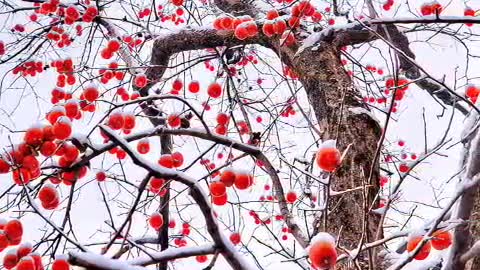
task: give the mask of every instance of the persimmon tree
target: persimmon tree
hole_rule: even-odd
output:
[[[464,1],[439,2],[350,0],[313,1],[173,0],[114,1],[4,0],[0,4],[3,21],[0,39],[0,64],[4,74],[0,86],[2,145],[0,172],[2,176],[0,238],[4,269],[68,269],[79,266],[88,269],[272,269],[276,267],[300,269],[410,269],[480,269],[479,186],[479,108],[475,105],[480,91],[476,84],[477,7]],[[424,205],[424,211],[435,213],[426,218],[415,210],[421,199],[404,199],[410,181],[428,182],[428,176],[447,168],[425,167],[437,157],[452,164],[461,163],[453,175],[441,174],[440,183],[454,183],[454,188],[440,198],[435,189],[421,197],[434,197],[434,205]],[[454,56],[462,59],[458,66],[441,75],[431,71],[449,61],[436,48],[449,41],[464,48]],[[396,125],[405,114],[408,122],[423,119],[423,126]],[[404,133],[415,133],[413,141],[400,139]],[[420,55],[433,55],[434,59],[418,61]],[[409,112],[422,106],[424,111],[415,115]],[[426,119],[438,118],[433,125]],[[429,137],[439,138],[433,145]]]

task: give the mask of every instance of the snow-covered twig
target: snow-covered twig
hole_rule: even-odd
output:
[[[422,241],[418,243],[415,249],[405,258],[391,268],[393,270],[399,270],[412,261],[415,256],[419,253],[422,248],[431,238],[432,234],[436,231],[438,226],[441,222],[443,218],[450,210],[461,196],[466,192],[471,189],[477,187],[480,183],[480,174],[477,174],[474,178],[470,179],[465,179],[465,183],[460,186],[448,203],[437,217],[433,223],[429,230],[423,237]]]
[[[83,267],[87,269],[106,270],[145,270],[145,268],[143,267],[131,265],[124,261],[121,261],[117,259],[110,259],[102,255],[90,252],[70,252],[68,259],[71,264],[74,265]]]
[[[214,242],[232,268],[240,270],[255,269],[244,257],[244,256],[238,253],[233,245],[220,228],[210,203],[205,193],[195,179],[182,172],[166,168],[151,162],[140,156],[128,143],[125,139],[115,134],[115,132],[105,125],[101,125],[100,127],[107,137],[121,147],[131,158],[134,164],[143,168],[156,177],[174,180],[179,182],[189,187],[190,189],[190,194],[197,204],[205,219],[207,229]]]
[[[209,244],[205,245],[192,247],[169,248],[163,251],[155,253],[150,253],[151,257],[149,256],[139,257],[132,260],[128,261],[129,264],[134,265],[138,265],[145,266],[175,259],[180,258],[202,255],[213,254],[216,250],[215,245]]]

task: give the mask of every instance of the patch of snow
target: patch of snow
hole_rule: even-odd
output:
[[[381,125],[381,123],[379,119],[370,111],[365,108],[359,107],[351,107],[353,108],[348,108],[349,111],[354,114],[365,114],[369,116],[372,119]]]
[[[335,244],[336,241],[334,237],[328,233],[324,232],[320,232],[312,238],[310,245],[313,245],[319,243],[328,243]]]
[[[324,141],[320,144],[319,149],[332,148],[336,148],[336,140],[331,139],[333,140],[328,140]]]
[[[305,163],[309,163],[310,161],[305,158],[306,157],[301,156],[297,156],[294,158],[300,162]]]
[[[385,213],[386,209],[385,207],[379,207],[381,208],[373,209],[371,212],[382,215]]]
[[[325,37],[332,35],[333,33],[337,31],[350,29],[353,28],[358,27],[361,25],[358,23],[349,23],[347,24],[341,24],[327,27],[321,31],[313,33],[303,41],[303,43],[297,51],[295,56],[299,55],[301,53],[306,49],[308,48],[312,48],[312,50],[316,50],[315,49],[314,45]]]
[[[90,252],[73,252],[69,255],[84,261],[88,262],[90,263],[98,268],[108,270],[140,270],[146,268],[131,265],[125,262],[118,259],[111,259],[104,256],[100,255]]]
[[[158,261],[167,260],[178,256],[183,254],[193,256],[204,254],[210,254],[215,252],[215,247],[211,243],[206,245],[189,247],[169,248],[165,250],[160,252],[150,253],[146,256],[139,257],[132,260],[128,261],[129,264],[134,265],[144,265],[148,264],[153,261]]]

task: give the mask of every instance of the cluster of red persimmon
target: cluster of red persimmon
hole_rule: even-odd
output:
[[[72,39],[64,27],[60,26],[53,26],[49,31],[46,36],[46,38],[54,43],[60,48],[69,47],[72,43]],[[80,37],[83,33],[83,29],[81,25],[76,25],[75,30],[76,28],[76,35]]]
[[[15,246],[20,244],[22,240],[23,232],[23,227],[22,223],[18,220],[14,219],[7,221],[4,219],[0,219],[0,251],[4,251],[7,247],[11,246]]]
[[[255,21],[249,16],[242,16],[236,17],[225,16],[217,18],[214,22],[213,25],[216,30],[234,30],[235,35],[237,39],[243,40],[247,38],[256,36],[258,33],[258,27]]]
[[[296,100],[295,96],[287,100],[286,104],[282,110],[280,114],[280,116],[287,118],[290,116],[294,116],[296,113],[295,108],[294,110],[293,104],[295,104]],[[260,123],[262,121],[258,121],[258,116],[256,121]]]
[[[240,170],[235,170],[231,168],[227,168],[221,172],[220,176],[216,178],[210,183],[209,187],[212,198],[212,203],[219,206],[225,205],[228,201],[227,188],[233,186],[239,190],[246,190],[254,184],[254,177],[249,172]]]
[[[284,16],[280,16],[277,10],[271,10],[266,13],[266,20],[263,24],[262,31],[266,36],[270,37],[276,35],[281,35],[281,43],[287,46],[292,46],[297,42],[292,31],[287,31],[287,28],[293,29],[298,28],[302,19],[311,18],[312,22],[317,23],[321,21],[323,17],[322,13],[316,10],[312,4],[308,1],[301,1],[301,2],[292,6],[291,11],[291,16],[287,18]],[[223,16],[216,19],[213,24],[214,28],[218,30],[234,30],[235,38],[242,40],[256,36],[258,33],[258,27],[255,21],[250,16],[233,17],[227,16]]]
[[[19,246],[18,247],[9,249],[3,257],[3,266],[5,269],[30,270],[43,270],[44,266],[42,263],[41,257],[38,253],[34,252],[31,244],[27,242],[21,244],[23,233],[23,225],[19,220],[15,219],[7,221],[1,218],[0,223],[0,251],[2,251],[9,247]],[[59,256],[55,260],[51,266],[51,270],[69,270],[70,267],[65,257]]]
[[[13,249],[9,250],[5,255],[3,261],[3,265],[5,269],[28,270],[45,270],[44,266],[41,260],[41,256],[37,253],[32,251],[31,246],[27,245],[25,247],[21,247],[17,250]],[[57,256],[51,265],[51,270],[70,270],[70,266],[67,260],[66,256]]]
[[[378,75],[383,75],[384,73],[383,69],[379,67],[377,67],[371,64],[367,64],[365,67],[366,70],[373,73],[378,73]],[[342,64],[346,65],[346,62],[343,62],[347,60],[342,60]]]
[[[396,162],[397,159],[402,161],[398,166],[398,171],[401,173],[408,173],[411,167],[407,161],[409,160],[414,161],[418,159],[417,154],[408,151],[404,149],[402,149],[399,153],[394,155],[392,154],[387,154],[384,158],[383,162],[388,163]],[[390,178],[386,176],[381,176],[379,180],[380,187],[384,187],[390,182]],[[387,205],[388,198],[382,197],[379,200],[378,209],[380,209]],[[398,146],[402,148],[405,147],[406,144],[404,140],[398,140],[397,142]]]
[[[119,81],[123,80],[125,76],[125,72],[118,70],[120,65],[116,62],[114,61],[109,63],[107,69],[100,69],[99,71],[99,75],[101,75],[100,82],[103,84],[108,84],[110,80],[115,79]],[[123,94],[125,93],[123,93],[119,95],[121,95],[123,100]],[[123,89],[125,92],[125,89],[120,87],[119,89]],[[127,98],[125,101],[129,100],[129,98]]]
[[[70,85],[74,85],[76,82],[76,78],[73,72],[74,70],[73,60],[70,58],[66,58],[68,59],[60,60],[56,60],[51,63],[51,67],[53,67],[58,74],[57,78],[57,82],[56,85],[61,88],[66,86],[67,84]]]
[[[385,88],[384,92],[387,96],[388,95],[395,90],[396,90],[394,96],[395,101],[401,101],[404,97],[407,89],[408,90],[409,89],[409,85],[410,83],[407,79],[403,78],[398,78],[396,81],[394,78],[390,77],[386,80],[385,84]],[[397,108],[395,103],[393,108]]]
[[[72,24],[81,17],[81,20],[85,22],[92,22],[98,14],[98,10],[95,5],[91,5],[90,0],[83,1],[87,7],[84,11],[80,11],[73,5],[66,8],[62,5],[60,5],[60,0],[50,0],[42,3],[36,2],[34,3],[34,7],[39,7],[34,12],[38,14],[49,15],[55,13],[59,16],[65,16],[65,22],[68,24]]]
[[[111,59],[121,48],[121,43],[119,40],[115,39],[111,39],[107,44],[107,46],[101,50],[101,57],[104,59]],[[144,41],[140,38],[136,38],[132,36],[126,36],[122,37],[122,42],[126,44],[129,50],[131,51],[136,47],[140,46],[143,42]],[[118,68],[118,66],[114,69]]]
[[[120,130],[125,134],[130,134],[136,124],[135,116],[133,113],[129,113],[118,111],[119,112],[114,112],[110,114],[108,118],[107,125],[114,130]],[[107,142],[109,140],[105,137],[104,137]]]
[[[60,0],[52,0],[42,3],[35,2],[33,7],[39,7],[29,16],[30,20],[34,22],[38,21],[38,14],[51,17],[52,13],[58,17],[53,17],[50,24],[54,24],[62,20],[67,25],[72,25],[76,22],[89,23],[93,22],[93,21],[98,14],[98,10],[96,6],[89,6],[80,9],[73,5],[66,7],[60,5]],[[70,37],[62,26],[53,26],[47,34],[48,39],[56,42],[56,45],[60,48],[66,47],[71,45],[72,41]],[[81,36],[83,31],[83,27],[79,24],[75,27],[77,36]]]
[[[220,135],[224,135],[227,134],[228,126],[230,119],[230,117],[225,113],[219,113],[216,118],[217,124],[216,129],[215,127],[215,132]]]
[[[465,96],[473,103],[475,104],[477,100],[480,93],[480,89],[478,86],[474,85],[468,85],[466,88],[465,92]]]
[[[418,157],[417,154],[413,153],[409,153],[405,151],[403,151],[399,154],[399,158],[402,160],[406,160],[409,159],[413,161],[417,160]],[[399,172],[404,173],[408,172],[410,170],[410,166],[407,163],[403,162],[398,167]],[[393,160],[393,156],[391,155],[387,155],[385,158],[385,162],[392,162]],[[406,141],[400,140],[396,143],[398,143],[398,146],[403,147],[405,146],[405,142]]]
[[[255,54],[256,52],[255,50],[251,50],[238,61],[235,65],[231,65],[227,68],[226,72],[223,70],[219,70],[217,74],[218,77],[223,77],[227,74],[232,77],[235,77],[240,74],[239,70],[245,67],[249,64],[251,63],[251,64],[255,65],[259,63],[258,59]],[[211,64],[210,60],[208,60],[204,62],[205,64],[205,68],[210,71],[215,71],[215,67]],[[262,78],[257,78],[257,84],[260,85],[262,84],[263,80]],[[215,53],[215,49],[206,49],[207,52],[211,53]]]
[[[8,173],[11,169],[13,179],[16,184],[21,185],[28,183],[41,175],[39,156],[41,155],[47,158],[56,156],[58,159],[57,163],[59,167],[66,168],[76,161],[80,153],[79,149],[67,141],[71,137],[72,131],[71,121],[81,119],[81,109],[84,110],[89,107],[84,105],[91,101],[90,106],[100,96],[97,88],[93,86],[88,86],[82,93],[80,102],[73,100],[71,94],[67,94],[61,89],[56,88],[52,92],[52,100],[55,104],[65,99],[65,102],[57,105],[45,116],[50,125],[37,125],[30,128],[26,131],[23,138],[23,142],[12,149],[7,156],[0,158],[0,173]],[[128,134],[135,126],[135,116],[132,114],[117,112],[113,112],[109,117],[107,123],[113,130],[120,130]],[[62,183],[66,185],[70,185],[87,174],[87,166],[82,166],[72,171],[67,170],[56,176],[49,179],[54,184]],[[54,209],[59,205],[59,197],[54,187],[49,185],[46,185],[40,189],[39,198],[44,208],[49,210]],[[138,146],[139,152],[144,153],[148,152],[149,147],[147,138],[139,142]],[[109,151],[115,153],[119,159],[125,158],[126,154],[123,150],[118,149],[117,151]],[[180,166],[183,161],[182,155],[174,154],[176,165],[181,159]],[[167,160],[167,165],[163,164],[161,165],[169,167],[167,157],[161,157],[161,160]],[[64,61],[62,65],[63,68],[68,61]]]
[[[220,135],[226,135],[228,131],[228,127],[230,120],[230,116],[229,116],[225,113],[218,113],[216,119],[217,125],[215,128],[215,132]],[[250,130],[248,125],[246,121],[241,120],[236,123],[237,129],[240,135],[250,134]]]
[[[181,237],[176,237],[174,240],[174,244],[179,247],[183,247],[188,245],[188,241],[184,238],[189,236],[191,232],[191,228],[189,223],[185,221],[182,225],[178,234]],[[148,220],[150,227],[157,231],[158,231],[162,228],[164,224],[164,220],[162,215],[158,212],[153,212],[150,216]],[[170,220],[168,225],[169,229],[175,229],[176,225],[176,221],[170,217],[169,221]]]
[[[410,81],[405,78],[399,78],[396,80],[392,77],[388,77],[385,82],[385,88],[382,92],[387,96],[394,93],[394,103],[392,109],[392,113],[396,113],[398,110],[398,102],[404,99],[406,92],[409,88]],[[362,98],[364,102],[373,103],[383,104],[387,105],[387,98],[384,96],[378,97],[370,96],[366,96]],[[371,66],[369,70],[373,70]]]
[[[184,9],[181,6],[183,5],[183,1],[172,1],[173,4],[179,8],[176,8],[174,13],[165,13],[163,5],[158,5],[156,11],[157,9],[157,14],[160,19],[161,22],[165,22],[170,21],[177,25],[184,23],[185,21],[182,17],[185,13]],[[151,9],[148,7],[141,9],[137,14],[139,18],[140,19],[149,18],[152,13]]]
[[[443,6],[437,1],[431,1],[426,3],[425,3],[421,6],[420,11],[422,15],[426,16],[434,14],[440,14],[443,10]],[[388,0],[382,5],[383,9],[387,11],[391,9],[394,4],[394,0]],[[465,12],[466,14],[468,9],[472,10],[470,8],[466,8]],[[465,14],[465,16],[475,16],[473,15],[469,15]],[[467,13],[470,14],[470,12]]]
[[[151,9],[147,7],[142,9],[137,13],[137,15],[139,19],[148,18],[151,14]]]
[[[421,14],[425,16],[431,15],[434,14],[441,14],[441,13],[443,10],[443,6],[437,1],[432,1],[423,4],[420,9]]]
[[[116,92],[117,95],[121,97],[122,101],[136,100],[137,99],[140,97],[140,93],[137,91],[133,91],[130,93],[123,87],[119,87]]]
[[[15,75],[19,74],[24,77],[29,76],[35,77],[38,73],[42,73],[44,70],[43,62],[39,61],[27,61],[22,64],[15,67],[12,72]]]
[[[107,46],[101,50],[101,57],[104,59],[111,59],[121,48],[121,43],[119,40],[115,39],[111,39],[107,44]],[[140,38],[136,38],[132,36],[125,36],[122,38],[122,42],[126,44],[129,50],[131,51],[136,47],[140,46],[143,42],[144,41]]]
[[[64,11],[63,7],[58,8],[57,14],[61,17],[62,15],[65,17],[64,20],[65,24],[70,25],[74,24],[76,21],[80,19],[80,16],[83,22],[92,22],[94,19],[98,14],[98,10],[95,6],[91,6],[87,7],[84,11],[80,11],[76,6],[70,5]],[[80,13],[83,12],[83,14]]]
[[[443,11],[443,6],[437,1],[431,1],[424,3],[420,8],[420,13],[424,16],[439,14]],[[392,7],[394,4],[394,0],[387,0],[382,6],[384,10],[389,11]]]
[[[383,4],[382,8],[387,11],[389,11],[391,9],[394,4],[394,0],[388,0]]]
[[[221,97],[223,90],[221,84],[217,82],[212,82],[207,88],[207,93],[209,98],[216,99]],[[180,127],[182,118],[179,113],[171,113],[167,118],[167,122],[170,127],[175,128]],[[170,93],[174,95],[178,95],[183,88],[183,83],[180,79],[176,79],[172,85],[172,89]],[[198,81],[191,81],[188,86],[189,92],[194,93],[198,93],[200,90],[200,85]],[[208,102],[203,104],[206,110],[209,110],[209,105],[207,108]]]
[[[255,54],[253,53],[256,52],[252,50],[240,60],[237,64],[239,66],[245,67],[246,66],[250,63],[254,65],[258,64],[258,60]]]
[[[65,168],[72,164],[77,158],[79,154],[78,148],[64,141],[72,135],[71,119],[65,115],[66,111],[64,107],[59,106],[47,114],[47,119],[51,125],[37,125],[30,128],[25,132],[22,143],[13,148],[5,158],[0,159],[0,173],[7,173],[12,169],[14,182],[20,185],[26,184],[41,175],[40,164],[38,160],[39,153],[45,157],[51,157],[55,155],[59,157],[58,165]],[[72,183],[77,177],[81,179],[86,173],[88,169],[84,166],[75,171],[66,171],[61,174],[60,178],[67,185]],[[57,179],[56,182],[61,181]]]
[[[426,259],[429,255],[432,247],[437,250],[443,250],[448,248],[452,243],[452,234],[448,231],[442,230],[438,230],[433,233],[431,238],[426,241],[415,256],[414,259],[417,260],[422,260]],[[424,237],[422,233],[415,232],[409,236],[407,246],[407,252],[413,252],[422,241]]]
[[[179,247],[183,247],[188,245],[188,243],[186,237],[190,236],[191,231],[189,222],[183,222],[182,225],[178,234],[181,237],[175,237],[174,241],[173,241],[176,246]],[[151,214],[148,220],[149,225],[155,230],[158,231],[162,228],[164,224],[164,220],[162,215],[158,212],[154,212],[156,213]],[[168,225],[169,229],[175,229],[176,225],[176,223],[174,219],[170,218],[169,224]],[[198,260],[204,257],[197,257],[197,261]]]
[[[122,37],[122,41],[128,45],[128,49],[131,51],[133,51],[134,48],[139,46],[143,44],[144,40],[141,38],[137,36],[131,35],[127,35]]]
[[[205,62],[204,60],[204,65],[207,70],[211,72],[214,72],[215,70],[215,66],[211,64],[211,61],[210,60],[206,60]],[[232,69],[229,69],[229,75],[231,71],[233,75],[234,74],[236,73],[236,68],[233,74],[233,72]]]
[[[112,39],[107,43],[107,47],[101,50],[101,57],[105,59],[109,59],[113,57],[115,53],[117,53],[119,50],[121,46],[120,42],[118,40]]]
[[[437,1],[431,1],[423,4],[420,8],[420,12],[423,16],[434,15],[438,14],[439,15],[441,14],[443,10],[443,6]],[[464,10],[464,14],[462,15],[469,17],[475,17],[476,15],[476,11],[470,7],[466,6]],[[394,4],[394,0],[388,0],[382,5],[383,9],[387,11],[391,10],[391,9]],[[473,23],[466,23],[465,25],[469,27],[473,26]]]

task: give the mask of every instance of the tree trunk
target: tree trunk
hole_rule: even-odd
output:
[[[475,270],[480,269],[480,263],[478,258],[473,259],[466,263],[461,261],[461,256],[468,251],[475,239],[479,241],[480,227],[477,223],[480,216],[480,192],[479,188],[471,188],[462,195],[458,201],[453,212],[452,218],[467,221],[454,229],[454,241],[451,247],[452,251],[446,263],[445,269],[452,270]],[[480,131],[477,127],[470,135],[463,139],[464,147],[464,153],[462,163],[464,167],[465,171],[461,178],[462,181],[467,181],[480,173],[480,157],[478,154],[480,147]],[[477,117],[476,121],[478,121],[478,114],[471,112],[475,114],[468,117]]]
[[[323,221],[314,223],[314,232],[326,231],[338,236],[340,240],[339,245],[351,249],[358,247],[363,236],[363,244],[375,238],[380,218],[369,214],[368,210],[373,203],[380,188],[379,183],[379,163],[376,155],[377,147],[381,134],[381,129],[378,123],[366,113],[351,112],[352,107],[368,111],[361,99],[360,93],[354,88],[351,80],[341,63],[339,48],[327,43],[318,46],[318,50],[305,50],[294,59],[294,67],[300,78],[306,90],[309,101],[316,114],[323,140],[336,139],[338,149],[345,150],[350,144],[351,147],[342,163],[341,168],[331,175],[330,186],[331,190],[340,191],[356,187],[372,185],[364,190],[359,190],[330,198],[328,202],[328,215],[322,217]],[[362,269],[367,269],[368,261],[368,254],[358,256]],[[353,269],[349,266],[342,265],[340,269]],[[372,177],[368,176],[372,170]],[[365,228],[367,233],[363,234]]]
[[[479,225],[480,219],[480,189],[477,189],[476,192],[472,214],[470,220],[472,221],[470,230],[472,235],[474,239],[471,243],[475,243],[476,241],[480,241],[480,223]],[[471,270],[473,270],[480,269],[480,256],[477,256],[466,265],[466,269]]]

